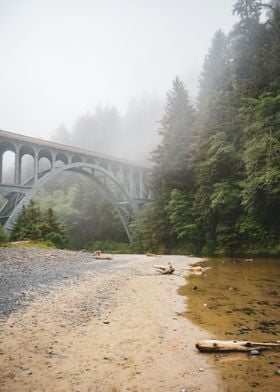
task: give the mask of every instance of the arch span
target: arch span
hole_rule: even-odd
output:
[[[101,166],[88,162],[75,162],[59,166],[45,172],[24,195],[14,207],[12,212],[4,225],[7,230],[11,230],[22,208],[27,205],[48,182],[56,178],[64,172],[75,172],[85,176],[94,182],[103,192],[110,203],[114,206],[123,225],[130,242],[132,241],[132,236],[129,229],[129,221],[132,212],[133,215],[137,209],[135,202],[125,188],[118,180],[113,173]],[[30,183],[32,179],[29,179],[25,185]]]

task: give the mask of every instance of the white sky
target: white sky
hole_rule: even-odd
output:
[[[231,10],[234,0],[0,0],[0,129],[48,138],[63,121],[70,129],[78,115],[94,110],[97,104],[115,105],[123,113],[130,99],[148,93],[156,94],[160,97],[164,97],[176,74],[180,76],[185,82],[191,94],[195,94],[198,78],[203,60],[214,32],[220,27],[227,33],[234,22]]]

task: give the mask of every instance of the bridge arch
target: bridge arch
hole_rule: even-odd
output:
[[[109,171],[101,166],[87,162],[75,162],[54,168],[43,173],[41,178],[39,178],[35,185],[22,197],[16,206],[5,224],[5,228],[11,230],[23,206],[27,206],[30,202],[49,181],[59,176],[64,172],[74,172],[85,176],[95,183],[103,192],[108,200],[115,208],[121,221],[130,242],[132,241],[132,236],[129,229],[129,220],[131,213],[135,213],[137,208],[134,201],[124,187],[119,182],[112,172]],[[110,179],[111,183],[115,186],[115,189],[110,189],[104,181],[104,177]],[[121,201],[117,198],[121,193],[123,197]],[[33,182],[30,178],[26,183]],[[129,209],[123,207],[125,206]]]
[[[146,202],[151,199],[152,195],[145,187],[145,175],[150,169],[145,165],[73,146],[66,145],[10,132],[0,130],[0,193],[7,201],[0,211],[0,222],[10,230],[22,206],[28,203],[44,185],[48,181],[64,172],[72,171],[88,177],[102,189],[107,198],[115,207],[125,228],[129,238],[131,238],[128,225],[130,216],[134,213]],[[3,178],[3,154],[8,150],[13,156],[10,178]],[[23,176],[22,170],[25,158],[29,158],[29,166],[27,174]]]

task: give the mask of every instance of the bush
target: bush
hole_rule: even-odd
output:
[[[60,224],[54,214],[52,209],[50,208],[46,211],[42,211],[38,205],[32,200],[28,206],[23,208],[12,231],[11,236],[12,241],[32,240],[33,241],[45,241],[50,242],[56,246],[60,248],[64,247],[66,243],[66,239],[64,227]]]
[[[9,235],[8,234],[1,224],[0,225],[0,244],[8,242],[9,238]]]
[[[61,249],[65,247],[65,238],[61,233],[55,232],[51,232],[47,234],[46,234],[44,238],[44,242],[45,241],[54,245],[58,248]]]

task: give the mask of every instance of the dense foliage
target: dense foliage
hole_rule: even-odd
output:
[[[39,195],[37,200],[42,210],[45,210],[50,207],[53,209],[56,215],[65,227],[69,241],[69,246],[76,249],[83,248],[90,248],[92,243],[99,241],[109,241],[124,243],[128,241],[125,231],[114,207],[104,198],[104,194],[95,186],[93,182],[82,176],[71,174],[66,174],[64,178],[60,178],[56,181],[51,182]]]
[[[182,249],[190,252],[205,253],[225,252],[230,253],[280,253],[280,29],[280,2],[275,0],[266,4],[257,0],[237,0],[233,9],[240,19],[227,36],[220,30],[214,36],[201,73],[198,101],[195,109],[190,102],[184,83],[176,77],[171,90],[167,95],[167,103],[160,130],[162,141],[153,154],[154,166],[151,181],[154,196],[154,200],[139,216],[134,225],[135,233],[140,249],[153,251]]]
[[[64,228],[58,221],[54,214],[52,208],[50,208],[43,210],[32,200],[28,206],[23,208],[12,231],[11,236],[11,240],[16,241],[26,240],[39,241],[46,241],[54,245],[59,248],[63,248],[66,244],[66,237]]]

